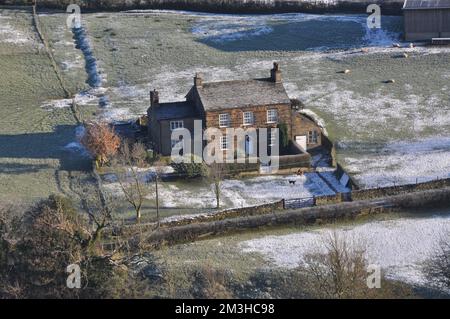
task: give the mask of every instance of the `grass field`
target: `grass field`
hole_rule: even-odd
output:
[[[449,72],[444,66],[450,63],[450,50],[444,48],[408,47],[407,43],[402,44],[403,48],[392,48],[392,42],[400,42],[401,18],[383,18],[383,29],[375,32],[366,30],[363,16],[320,16],[296,14],[242,17],[238,16],[151,11],[143,13],[85,14],[84,22],[90,34],[95,54],[108,80],[108,91],[113,109],[107,114],[113,119],[124,119],[145,113],[148,103],[148,91],[153,88],[160,90],[161,101],[181,100],[188,90],[195,72],[202,71],[208,81],[268,76],[268,71],[274,61],[280,61],[286,88],[290,96],[299,98],[322,119],[331,138],[338,142],[338,157],[362,185],[369,187],[414,182],[417,176],[420,180],[449,176],[450,151],[448,141],[450,126],[448,86]],[[351,69],[351,74],[339,74],[344,69]],[[361,47],[368,47],[369,53],[361,53]],[[405,51],[410,57],[399,58]],[[395,84],[383,83],[394,78]],[[416,159],[419,165],[411,165]]]
[[[383,29],[375,32],[365,29],[365,16],[322,16],[295,14],[250,16],[218,15],[160,11],[83,14],[82,20],[103,81],[99,90],[111,101],[108,108],[98,109],[98,94],[89,87],[82,52],[74,46],[73,34],[65,25],[66,14],[49,12],[39,15],[56,61],[70,90],[77,94],[76,99],[85,120],[94,116],[116,121],[131,119],[145,112],[149,104],[148,93],[153,87],[161,90],[161,101],[181,100],[188,91],[195,71],[203,71],[207,81],[267,76],[273,61],[280,61],[286,88],[290,96],[302,99],[310,110],[322,119],[331,138],[338,142],[338,158],[363,186],[388,185],[449,176],[450,154],[448,139],[450,128],[448,86],[449,72],[444,66],[450,63],[450,50],[443,48],[391,48],[391,44],[400,40],[401,18],[383,17]],[[31,17],[28,12],[3,10],[4,27],[7,38],[1,42],[1,52],[4,57],[0,63],[5,78],[2,97],[5,124],[1,129],[4,135],[24,133],[28,131],[45,132],[54,139],[46,152],[55,153],[57,148],[75,140],[73,120],[55,76],[31,25]],[[29,156],[17,159],[24,165],[29,161],[39,164],[39,160]],[[46,156],[55,168],[59,155]],[[12,178],[4,174],[3,185],[11,183]],[[360,52],[361,46],[370,48],[366,54]],[[343,69],[351,69],[351,74],[339,74]],[[394,84],[383,83],[389,79],[396,79]],[[406,51],[410,58],[398,58]],[[9,158],[6,149],[1,159]]]
[[[425,261],[436,252],[437,246],[441,237],[449,227],[449,209],[429,211],[413,211],[367,217],[352,221],[341,221],[334,224],[303,227],[285,227],[281,229],[261,230],[237,234],[164,248],[151,254],[151,258],[159,268],[170,274],[170,284],[177,297],[189,297],[192,292],[190,284],[193,272],[203,266],[224,272],[232,278],[232,285],[240,297],[278,296],[277,286],[282,286],[283,282],[296,279],[289,279],[296,267],[301,265],[306,254],[323,250],[323,242],[329,234],[335,232],[350,243],[360,245],[368,251],[366,257],[371,264],[381,265],[384,275],[393,280],[398,280],[417,287],[427,287],[428,283],[423,275],[422,268]],[[292,288],[299,287],[301,283],[291,282]]]
[[[64,108],[48,110],[40,107],[47,100],[54,100],[65,96],[46,53],[33,27],[31,11],[23,10],[12,10],[0,9],[0,72],[1,76],[0,91],[0,199],[4,199],[14,202],[21,200],[28,202],[32,202],[53,193],[68,192],[70,187],[68,175],[76,176],[78,171],[87,163],[80,162],[78,154],[71,154],[64,150],[65,146],[74,140],[76,123],[70,109]]]

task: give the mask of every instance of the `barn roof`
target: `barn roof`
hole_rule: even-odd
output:
[[[418,10],[437,9],[450,9],[450,0],[405,0],[405,2],[403,8],[405,10]]]
[[[271,105],[280,104],[289,104],[290,100],[282,83],[275,83],[268,79],[256,79],[252,80],[241,80],[217,82],[204,83],[202,87],[197,89],[205,110],[219,110],[233,108],[243,108],[251,106]]]

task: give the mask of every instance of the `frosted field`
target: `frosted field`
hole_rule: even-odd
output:
[[[288,176],[263,176],[238,180],[232,179],[224,180],[221,184],[221,209],[244,207],[273,202],[282,199],[289,199],[308,198],[321,195],[332,195],[336,193],[315,173],[308,173],[303,176],[292,175]],[[216,200],[213,185],[204,180],[188,180],[190,181],[167,182],[159,182],[160,207],[164,210],[163,216],[178,216],[175,218],[184,218],[197,213],[214,212],[216,205]],[[143,169],[139,172],[140,179],[148,183],[144,186],[149,190],[143,213],[151,216],[155,210],[155,185],[150,178],[155,173],[151,170]],[[123,195],[119,184],[113,174],[108,174],[103,177],[104,181],[103,186],[115,200],[123,201]],[[341,186],[340,191],[349,191]],[[295,180],[295,185],[288,183]],[[334,179],[335,185],[339,182]],[[122,217],[127,215],[123,213]]]
[[[75,139],[75,122],[69,108],[47,109],[39,107],[48,100],[52,101],[62,98],[64,94],[42,44],[32,25],[32,17],[29,10],[9,10],[0,8],[0,201],[6,200],[18,203],[22,201],[27,203],[36,201],[53,193],[63,193],[76,196],[72,191],[80,179],[86,182],[84,174],[79,172],[83,169],[83,160],[79,161],[78,153],[66,152],[64,147]]]
[[[163,102],[183,99],[192,83],[192,77],[195,72],[202,71],[207,81],[250,78],[267,76],[273,61],[280,61],[286,88],[291,98],[299,98],[306,103],[309,112],[320,119],[330,136],[338,142],[338,159],[351,171],[362,186],[371,187],[422,180],[449,177],[449,147],[448,140],[450,129],[449,88],[450,70],[444,66],[450,65],[450,48],[409,47],[408,43],[401,43],[402,19],[397,17],[382,17],[382,30],[370,31],[365,24],[365,16],[288,14],[251,16],[199,14],[195,13],[162,11],[140,11],[133,12],[84,14],[82,21],[104,82],[102,89],[109,102],[106,109],[95,109],[97,95],[90,92],[81,93],[77,98],[93,115],[113,121],[125,121],[144,114],[149,104],[149,89],[158,88]],[[69,77],[80,65],[78,56],[65,56],[58,54],[61,64],[71,66],[64,72]],[[53,39],[67,39],[66,32],[53,27]],[[50,110],[65,105],[60,102],[45,101],[43,107]],[[59,19],[65,15],[42,15],[43,24]],[[402,44],[403,48],[391,48],[394,42]],[[343,69],[351,69],[351,74],[339,74]],[[384,84],[387,79],[396,79],[395,84]],[[398,58],[404,52],[408,52],[409,58]],[[362,47],[368,48],[368,53],[361,53]]]
[[[340,226],[333,228],[323,228],[316,230],[296,232],[285,235],[276,235],[253,239],[241,242],[240,248],[244,253],[260,253],[271,263],[272,267],[281,267],[294,268],[304,263],[304,255],[324,251],[324,239],[334,231],[341,238],[358,247],[365,247],[367,251],[366,257],[369,263],[380,266],[388,277],[414,284],[427,285],[427,281],[422,272],[424,263],[432,257],[438,251],[440,240],[450,232],[450,216],[446,214],[419,218],[403,218],[394,220],[376,221],[358,225],[346,226]]]
[[[144,113],[149,104],[148,91],[153,88],[160,89],[162,102],[183,99],[192,82],[194,72],[203,71],[207,81],[267,76],[273,61],[281,61],[286,87],[290,96],[302,99],[308,106],[307,112],[319,118],[329,135],[338,142],[338,158],[364,187],[421,181],[449,175],[449,68],[442,67],[450,63],[449,48],[391,48],[391,42],[400,42],[401,18],[383,17],[383,29],[375,32],[366,29],[364,16],[326,16],[295,14],[251,16],[199,14],[186,12],[150,11],[141,12],[84,14],[82,22],[102,81],[102,87],[93,88],[88,85],[84,53],[76,47],[72,32],[65,25],[66,14],[41,13],[41,23],[66,83],[73,92],[83,119],[99,117],[114,121],[130,120]],[[24,11],[1,10],[0,42],[2,81],[2,184],[5,194],[18,192],[25,197],[35,197],[57,191],[59,181],[55,181],[54,168],[78,169],[76,163],[62,158],[77,158],[76,130],[67,100],[62,99],[62,92],[31,24],[30,12]],[[108,108],[98,108],[103,95],[109,100]],[[39,151],[33,152],[26,147],[31,141]],[[409,59],[396,58],[402,52],[409,52]],[[392,77],[396,84],[387,85],[382,82]],[[352,73],[345,75],[336,73],[349,68]],[[369,47],[369,53],[361,54],[360,47]],[[43,179],[48,187],[35,188]],[[17,145],[24,145],[23,153]],[[249,202],[244,199],[235,203]]]

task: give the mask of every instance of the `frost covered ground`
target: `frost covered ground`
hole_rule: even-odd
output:
[[[292,98],[300,98],[307,106],[307,112],[318,118],[332,139],[338,141],[337,155],[340,162],[351,171],[362,186],[370,187],[425,180],[449,175],[449,106],[448,83],[450,71],[442,66],[450,64],[450,48],[409,47],[407,43],[401,43],[402,20],[396,17],[382,17],[382,30],[371,31],[366,28],[364,15],[317,15],[293,14],[236,16],[164,11],[96,13],[82,15],[82,23],[87,35],[86,41],[96,62],[96,68],[102,79],[102,87],[92,89],[87,82],[85,54],[77,47],[71,30],[65,26],[66,14],[49,12],[40,15],[41,22],[63,76],[73,92],[83,119],[87,120],[94,117],[117,121],[131,120],[144,113],[149,105],[148,91],[157,87],[163,102],[183,99],[190,86],[195,72],[202,71],[207,81],[250,78],[267,76],[274,60],[281,63],[286,89]],[[32,30],[9,12],[1,15],[3,20],[0,38],[4,40],[3,52],[11,52],[32,43],[35,48],[42,47],[36,40]],[[45,119],[67,117],[69,102],[57,94],[39,94],[38,103],[41,108],[23,114],[31,119],[23,123],[38,123],[33,113],[45,113]],[[66,142],[66,149],[82,151],[76,143],[76,126],[65,128],[72,139]],[[14,119],[24,119],[9,110],[6,126],[15,130]],[[235,205],[251,204],[253,199],[241,198],[236,194]],[[99,108],[100,96],[108,96],[108,108]],[[204,188],[205,202],[209,204],[208,186]],[[384,84],[386,79],[396,79],[396,84]],[[403,48],[392,48],[392,42],[399,42]],[[398,58],[404,52],[409,53],[409,58]],[[345,69],[351,69],[349,74],[338,73]],[[22,73],[42,74],[33,70]],[[368,48],[368,53],[361,52],[362,47]],[[46,85],[54,82],[43,79]],[[168,205],[173,201],[168,197]]]
[[[318,117],[332,139],[338,141],[338,160],[353,173],[357,181],[364,187],[412,182],[417,176],[420,180],[448,177],[448,139],[450,127],[449,69],[442,66],[450,65],[450,48],[409,47],[408,43],[401,43],[402,19],[397,17],[382,17],[382,29],[374,31],[367,29],[365,15],[324,15],[290,14],[241,16],[237,15],[219,15],[164,11],[133,11],[131,12],[85,14],[82,19],[92,51],[105,82],[103,94],[109,96],[110,108],[93,111],[95,115],[113,121],[127,121],[145,113],[149,103],[148,96],[149,89],[158,88],[162,102],[183,99],[192,83],[194,73],[202,70],[207,81],[238,79],[267,76],[273,61],[280,61],[287,91],[292,98],[300,98],[307,106],[307,112]],[[94,107],[96,101],[89,98],[96,95],[82,94],[77,96],[81,106]],[[65,56],[60,59],[63,65],[79,66],[77,57],[70,58]],[[59,15],[46,15],[41,18],[47,22]],[[43,106],[51,110],[52,101],[46,101]],[[392,48],[393,42],[400,43],[401,48]],[[389,79],[396,79],[394,84],[383,83]],[[345,69],[351,69],[349,74],[338,73]],[[405,51],[410,58],[399,58]],[[69,75],[75,66],[64,71]],[[65,104],[56,101],[55,108]],[[368,49],[367,54],[360,51],[363,47]],[[53,32],[55,40],[57,35],[62,30]]]
[[[78,154],[65,152],[64,146],[73,141],[75,137],[75,122],[69,108],[45,110],[39,106],[44,103],[64,97],[64,93],[59,83],[50,61],[32,24],[32,15],[29,9],[4,9],[0,7],[0,201],[4,200],[29,203],[56,193],[73,194],[70,189],[72,184],[80,177],[80,169],[83,170],[84,161],[78,162]]]
[[[263,176],[252,178],[224,180],[221,184],[221,209],[252,206],[284,199],[308,198],[321,195],[332,195],[336,193],[315,173],[307,173],[303,176],[292,175],[288,176]],[[203,180],[193,180],[195,181],[159,182],[160,207],[165,210],[165,215],[183,215],[201,212],[213,211],[216,205],[216,200],[213,185]],[[155,186],[149,177],[154,173],[150,170],[141,170],[139,174],[142,181],[148,181],[146,187],[150,190],[144,212],[151,215],[154,210]],[[104,176],[104,188],[112,195],[118,198],[122,198],[120,185],[112,174]],[[339,190],[349,191],[343,187]],[[295,185],[289,182],[295,180]],[[339,182],[335,179],[335,185]]]
[[[439,249],[439,243],[450,231],[450,214],[415,218],[404,218],[392,220],[376,221],[358,225],[323,228],[315,230],[294,232],[286,235],[275,235],[243,241],[239,246],[242,251],[248,253],[261,253],[273,266],[293,268],[303,264],[305,255],[324,251],[323,243],[326,237],[335,231],[340,238],[344,238],[351,244],[364,247],[367,251],[366,257],[369,263],[380,266],[388,277],[414,284],[426,285],[427,281],[423,274],[424,263],[432,257]]]

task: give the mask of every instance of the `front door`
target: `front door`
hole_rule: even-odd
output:
[[[296,143],[305,151],[307,150],[307,136],[296,136],[295,139]]]
[[[245,153],[247,157],[253,154],[254,146],[253,140],[252,137],[247,135],[245,141]]]

